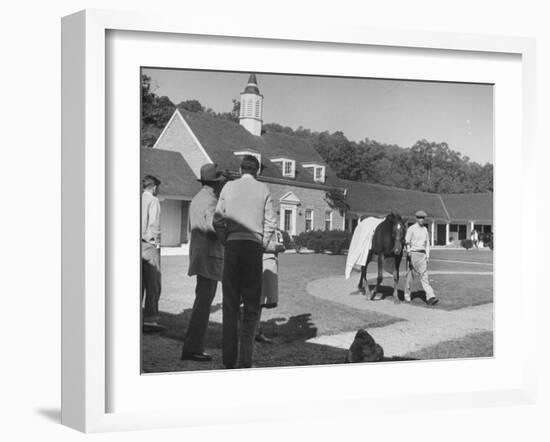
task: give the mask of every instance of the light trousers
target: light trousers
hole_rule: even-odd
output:
[[[422,287],[426,294],[426,299],[428,300],[436,296],[435,295],[429,281],[429,275],[427,269],[427,257],[425,253],[413,251],[409,253],[410,261],[410,267],[408,272],[407,272],[405,284],[405,299],[410,302],[410,283],[413,276],[420,280]]]

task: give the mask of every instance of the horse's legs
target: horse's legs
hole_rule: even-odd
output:
[[[362,290],[364,287],[364,283],[366,279],[366,265],[362,265],[364,266],[361,266],[361,272],[358,287],[358,289]]]
[[[381,253],[377,255],[377,268],[378,266],[377,282],[374,291],[373,296],[372,294],[371,299],[375,297],[379,292],[380,288],[380,284],[382,283],[383,277],[383,271],[384,255],[385,254]]]
[[[369,251],[366,262],[364,267],[365,271],[363,276],[365,281],[364,290],[368,300],[372,299],[372,293],[369,287],[369,285],[366,277],[368,265],[370,262],[372,258],[372,251]]]
[[[401,260],[401,256],[395,256],[394,267],[393,275],[394,281],[394,288],[393,292],[394,302],[396,303],[400,303],[399,297],[398,296],[398,292],[397,288],[399,280],[399,268]]]

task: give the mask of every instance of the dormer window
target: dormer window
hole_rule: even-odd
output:
[[[302,164],[303,167],[312,173],[314,181],[319,183],[323,183],[325,182],[326,174],[326,169],[324,165],[316,163],[305,163],[307,164]]]
[[[275,158],[270,160],[279,166],[283,177],[291,178],[295,178],[296,164],[294,160],[287,158]]]

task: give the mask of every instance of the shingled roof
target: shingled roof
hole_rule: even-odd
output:
[[[262,154],[262,177],[284,180],[291,184],[301,184],[320,185],[314,181],[312,172],[302,167],[301,163],[317,162],[325,166],[326,174],[325,186],[333,186],[339,184],[336,175],[317,152],[313,146],[304,138],[281,133],[266,133],[261,136],[254,136],[238,123],[212,116],[206,113],[180,112],[182,116],[213,161],[223,169],[227,169],[234,172],[239,170],[240,160],[234,153],[248,150]],[[283,157],[296,161],[295,178],[283,177],[280,167],[269,159]]]
[[[452,221],[462,221],[469,220],[481,222],[492,222],[493,218],[493,193],[471,193],[467,194],[442,194],[441,197]]]
[[[148,174],[153,175],[160,179],[161,184],[159,191],[160,195],[166,195],[182,197],[186,199],[190,199],[200,190],[200,186],[192,170],[179,152],[148,148],[141,148],[141,178]]]
[[[347,180],[340,180],[341,186],[347,188],[347,193],[346,197],[352,211],[360,214],[380,216],[386,215],[392,211],[406,217],[413,217],[416,212],[420,209],[426,211],[430,219],[441,220],[447,220],[448,218],[440,198],[437,194],[434,194],[369,183],[359,182]]]

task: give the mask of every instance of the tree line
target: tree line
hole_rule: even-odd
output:
[[[314,131],[301,127],[294,129],[273,123],[263,125],[263,132],[273,132],[284,133],[306,139],[335,172],[339,178],[385,185],[434,193],[476,193],[493,191],[493,165],[489,163],[482,165],[452,149],[444,142],[432,142],[424,139],[416,142],[412,147],[404,148],[396,145],[383,143],[367,138],[357,142],[347,139],[343,132]],[[150,77],[142,75],[141,90],[142,98],[141,143],[143,147],[151,147],[154,143],[176,108],[190,112],[204,112],[216,117],[238,122],[240,102],[233,98],[231,111],[219,113],[205,107],[197,100],[186,100],[174,105],[168,97],[156,95],[152,90]]]

